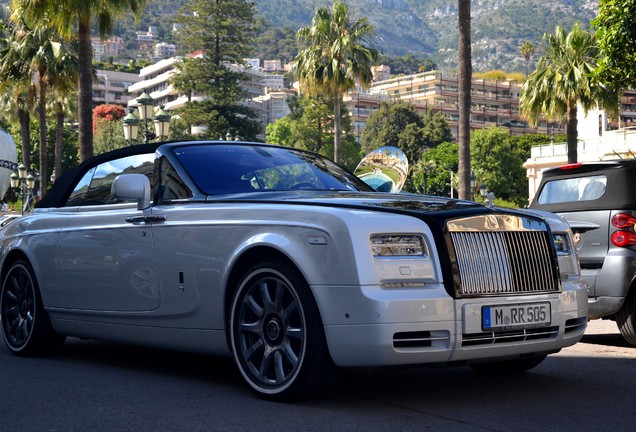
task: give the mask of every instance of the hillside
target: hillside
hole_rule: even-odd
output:
[[[523,70],[525,65],[518,53],[521,42],[528,40],[539,46],[544,32],[553,32],[557,24],[569,29],[576,20],[587,27],[595,15],[599,0],[473,0],[471,5],[473,19],[472,26],[473,62],[475,70],[503,69],[508,71]],[[349,7],[355,17],[366,16],[376,28],[378,37],[377,46],[384,54],[399,55],[410,54],[429,57],[442,67],[454,68],[456,64],[457,32],[457,2],[448,0],[347,0]],[[330,6],[331,0],[254,0],[263,16],[275,25],[296,28],[309,24],[314,8],[321,5]]]
[[[472,25],[473,63],[475,71],[502,69],[509,72],[525,70],[525,62],[519,55],[519,47],[523,41],[530,41],[540,47],[542,35],[546,32],[552,33],[558,24],[569,30],[576,20],[587,28],[598,7],[598,0],[472,0]],[[432,59],[442,68],[454,68],[456,64],[457,36],[457,0],[346,0],[354,18],[365,16],[377,29],[376,49],[387,55],[400,55],[411,54]],[[310,24],[314,10],[320,6],[331,7],[332,0],[253,0],[261,16],[275,27],[296,29]],[[134,47],[134,30],[147,30],[150,25],[157,27],[164,41],[172,42],[171,25],[172,17],[187,0],[152,0],[140,20],[136,24],[130,16],[117,22],[116,33],[123,36],[132,54]],[[0,4],[6,4],[8,0],[0,0]]]

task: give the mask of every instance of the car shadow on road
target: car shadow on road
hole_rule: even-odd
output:
[[[606,334],[585,334],[580,342],[589,344],[607,346],[625,348],[636,348],[628,343],[620,334],[616,333],[610,333]]]
[[[62,364],[69,362],[92,365],[102,368],[120,369],[155,376],[168,375],[186,381],[196,381],[207,380],[221,383],[236,387],[241,385],[240,375],[234,364],[230,358],[213,356],[202,354],[173,351],[146,347],[90,340],[82,340],[75,338],[68,338],[61,350],[54,358]]]

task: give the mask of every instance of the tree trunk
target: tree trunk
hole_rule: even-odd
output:
[[[337,163],[341,163],[342,156],[341,139],[341,97],[339,94],[335,96],[334,105],[334,161]]]
[[[578,147],[577,112],[577,106],[576,102],[569,102],[567,109],[567,120],[566,127],[567,141],[567,145],[568,163],[578,163],[577,145]]]
[[[44,78],[46,74],[46,70],[38,70],[39,80],[39,94],[38,105],[39,127],[39,142],[40,146],[39,151],[39,187],[39,199],[43,198],[46,192],[47,182],[47,131],[46,108],[46,92],[47,86]]]
[[[30,153],[31,149],[30,142],[30,116],[28,111],[21,109],[17,109],[17,114],[20,126],[21,147],[22,151],[22,161],[25,166],[30,170]]]
[[[56,116],[56,130],[55,147],[54,176],[54,180],[58,178],[62,173],[62,162],[63,142],[64,120],[65,116],[62,107],[58,107],[58,110]]]
[[[80,162],[81,162],[93,156],[92,104],[92,86],[93,80],[92,57],[92,52],[90,22],[79,22],[78,40],[79,76],[78,110],[79,124],[79,146]]]
[[[459,199],[471,199],[470,182],[470,132],[471,84],[472,71],[471,58],[471,31],[470,0],[458,0],[458,19],[459,33],[458,56],[458,108],[459,112],[458,133],[458,155]]]

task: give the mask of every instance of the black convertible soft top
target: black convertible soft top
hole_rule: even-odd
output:
[[[544,171],[541,182],[536,195],[529,208],[539,209],[551,212],[578,211],[587,210],[627,210],[636,208],[636,159],[621,159],[616,160],[593,162],[586,162],[561,166]],[[605,175],[607,179],[606,192],[596,200],[578,201],[549,204],[539,204],[537,199],[540,195],[546,183],[559,179],[585,177],[599,174]]]
[[[108,161],[134,155],[148,153],[154,153],[159,146],[166,143],[164,142],[157,143],[143,144],[130,146],[118,149],[95,156],[84,161],[74,168],[62,174],[55,182],[52,187],[41,200],[36,203],[35,208],[63,207],[69,196],[72,192],[72,188],[81,178],[88,171],[95,166]]]

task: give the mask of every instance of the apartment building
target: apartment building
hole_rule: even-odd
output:
[[[295,94],[295,92],[287,91],[276,91],[270,92],[266,89],[267,93],[250,99],[246,101],[242,104],[252,109],[257,114],[257,118],[262,126],[263,124],[262,133],[256,136],[260,139],[265,139],[265,126],[268,124],[273,123],[277,120],[286,116],[291,112],[287,103],[287,99],[291,94]]]
[[[358,88],[345,95],[344,102],[351,115],[356,131],[361,131],[369,114],[379,108],[381,102],[395,103],[400,101],[412,103],[419,114],[426,115],[429,111],[440,112],[444,114],[449,123],[452,133],[457,137],[459,116],[458,105],[458,79],[456,74],[439,71],[431,71],[412,75],[400,76],[374,82],[369,90],[362,90]],[[519,96],[522,84],[516,81],[506,80],[490,80],[473,78],[471,82],[471,111],[470,120],[471,130],[500,126],[509,129],[511,135],[550,133],[565,133],[564,125],[543,120],[535,127],[530,126],[519,113]],[[386,74],[386,69],[376,69],[376,75],[381,76]]]
[[[94,107],[103,103],[116,104],[127,106],[130,99],[134,97],[128,91],[129,87],[140,80],[139,74],[108,70],[98,69],[96,71],[97,80],[93,85],[93,101]]]
[[[382,102],[395,103],[401,101],[411,102],[419,114],[424,115],[430,110],[443,113],[448,121],[453,134],[457,137],[458,107],[458,80],[455,74],[438,71],[432,71],[373,82],[370,89],[356,88],[344,96],[344,102],[352,118],[355,133],[358,140],[369,115],[378,108]],[[604,111],[596,109],[585,113],[580,107],[578,113],[579,127],[578,161],[591,161],[636,157],[636,89],[627,89],[621,96],[620,115],[616,118],[610,118]],[[471,82],[471,105],[470,128],[474,130],[496,126],[507,128],[511,135],[538,134],[565,134],[565,123],[542,121],[535,127],[531,127],[519,113],[519,98],[523,83],[507,80],[489,80],[473,78]],[[532,199],[540,182],[543,170],[567,163],[567,144],[562,142],[552,142],[551,144],[532,148],[530,157],[525,164],[529,183],[529,195]],[[374,68],[374,76],[379,77],[387,73],[387,68]]]
[[[248,68],[241,65],[231,64],[228,63],[224,65],[231,71],[243,73],[246,75],[247,79],[241,83],[244,91],[246,99],[250,99],[255,98],[273,91],[282,91],[284,88],[284,77],[282,74],[266,72],[266,71],[259,67],[253,67],[251,64]]]
[[[141,31],[136,31],[136,40],[138,48],[142,49],[146,49],[152,47],[157,40],[159,35],[157,26],[149,26],[148,31],[145,32]]]
[[[111,36],[108,40],[104,41],[103,44],[104,51],[103,53],[105,58],[116,57],[125,50],[125,44],[123,38],[116,36]]]
[[[163,59],[175,56],[176,52],[176,45],[163,42],[154,45],[153,50],[155,59]]]
[[[381,81],[389,80],[390,78],[390,72],[391,70],[389,66],[385,65],[380,65],[376,66],[372,66],[371,69],[373,80],[374,82]]]
[[[91,37],[91,42],[93,53],[93,58],[98,61],[100,61],[104,58],[105,52],[104,44],[101,38],[99,37]]]
[[[242,84],[245,95],[242,104],[255,110],[262,125],[263,135],[266,125],[288,114],[289,110],[286,101],[288,93],[284,89],[283,75],[268,73],[257,67],[246,67],[228,64],[227,67],[231,70],[245,73],[247,79]],[[174,57],[162,60],[154,64],[144,68],[140,72],[138,81],[127,88],[132,96],[128,104],[131,108],[137,105],[136,98],[144,92],[152,97],[156,106],[162,105],[166,111],[174,111],[183,106],[188,100],[186,96],[180,94],[169,82],[170,77],[176,72],[175,65],[181,61],[181,57]],[[204,95],[193,95],[192,100],[203,100]]]
[[[132,97],[128,104],[132,107],[137,105],[136,98],[145,92],[153,98],[156,106],[165,106],[165,110],[175,109],[175,102],[179,97],[178,93],[169,82],[170,77],[176,72],[174,65],[182,60],[179,56],[161,60],[140,70],[138,81],[127,88]],[[186,103],[184,98],[182,103]]]
[[[264,71],[269,72],[282,72],[283,68],[282,64],[280,60],[265,60],[263,66]]]

